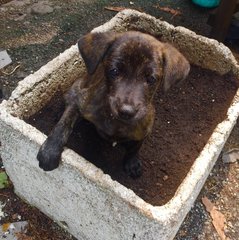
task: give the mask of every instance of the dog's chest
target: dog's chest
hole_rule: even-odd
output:
[[[105,138],[111,141],[116,141],[133,140],[138,141],[144,139],[147,134],[149,130],[141,124],[140,123],[134,124],[129,124],[123,123],[116,119],[106,118],[105,118],[95,122],[94,123],[100,135]]]
[[[147,121],[147,119],[141,119],[143,120],[133,124],[129,124],[122,122],[117,119],[113,118],[111,114],[106,110],[104,108],[102,109],[98,109],[98,111],[90,112],[85,112],[84,118],[93,123],[95,126],[99,134],[104,138],[113,142],[113,141],[117,141],[132,140],[139,141],[145,138],[151,130],[153,123],[152,121]]]

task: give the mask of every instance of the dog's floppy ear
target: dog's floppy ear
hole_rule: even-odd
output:
[[[189,63],[183,55],[175,48],[172,45],[165,43],[163,49],[163,54],[164,70],[163,85],[164,91],[166,91],[174,84],[186,78],[190,70],[190,65]]]
[[[81,38],[79,39],[78,43],[78,47],[81,55],[85,63],[87,70],[89,74],[93,74],[95,71],[99,63],[103,58],[108,49],[115,39],[117,35],[116,33],[112,32],[107,32],[103,33],[90,33],[85,35]]]

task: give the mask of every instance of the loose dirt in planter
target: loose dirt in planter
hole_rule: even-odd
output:
[[[196,158],[205,145],[210,136],[218,123],[224,120],[228,108],[238,87],[238,83],[235,78],[229,74],[221,76],[211,71],[199,68],[194,66],[191,70],[190,74],[186,81],[178,86],[173,88],[166,93],[159,91],[155,99],[156,110],[157,114],[152,134],[146,139],[140,152],[140,156],[143,162],[143,175],[137,179],[133,179],[129,177],[124,173],[121,160],[124,150],[117,145],[114,147],[109,143],[99,137],[93,125],[85,120],[77,123],[69,141],[68,146],[102,169],[105,173],[110,174],[112,178],[129,188],[146,201],[154,205],[163,205],[172,198],[181,182],[185,177]],[[30,118],[27,121],[45,133],[48,134],[59,119],[64,109],[63,100],[59,93],[52,102],[41,111]]]

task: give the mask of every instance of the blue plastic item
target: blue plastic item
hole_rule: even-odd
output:
[[[221,0],[192,0],[194,3],[200,6],[205,7],[211,8],[213,7],[217,7],[219,5],[220,1]]]

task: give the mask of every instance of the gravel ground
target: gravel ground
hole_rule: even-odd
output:
[[[182,25],[200,34],[207,36],[209,35],[210,28],[206,23],[210,10],[199,8],[192,4],[191,1],[180,0],[168,1],[170,0],[134,1],[120,1],[120,5],[117,1],[72,0],[68,1],[53,0],[43,1],[23,0],[21,1],[0,1],[0,49],[6,49],[13,60],[12,64],[2,70],[5,72],[0,72],[0,101],[9,97],[12,90],[16,87],[17,83],[30,73],[35,71],[76,42],[78,38],[93,28],[105,22],[116,14],[113,12],[104,10],[104,6],[117,6],[135,8],[167,21],[175,25]],[[194,206],[186,218],[175,239],[178,240],[192,240],[196,239],[203,240],[216,240],[220,238],[212,224],[212,219],[202,203],[201,199],[206,196],[226,218],[226,224],[225,233],[228,239],[234,240],[238,239],[239,233],[239,165],[238,161],[229,164],[223,163],[221,156],[209,177]],[[0,191],[0,203],[6,204],[3,210],[5,217],[0,220],[2,224],[10,221],[27,220],[30,224],[26,239],[57,240],[62,239],[69,240],[74,238],[62,230],[55,224],[38,211],[24,203],[14,194],[11,187]],[[225,152],[231,149],[239,147],[239,127],[237,123],[223,151]],[[170,7],[181,12],[181,15],[172,16],[172,14],[159,10],[158,6]],[[238,58],[238,50],[236,44],[229,46]]]

